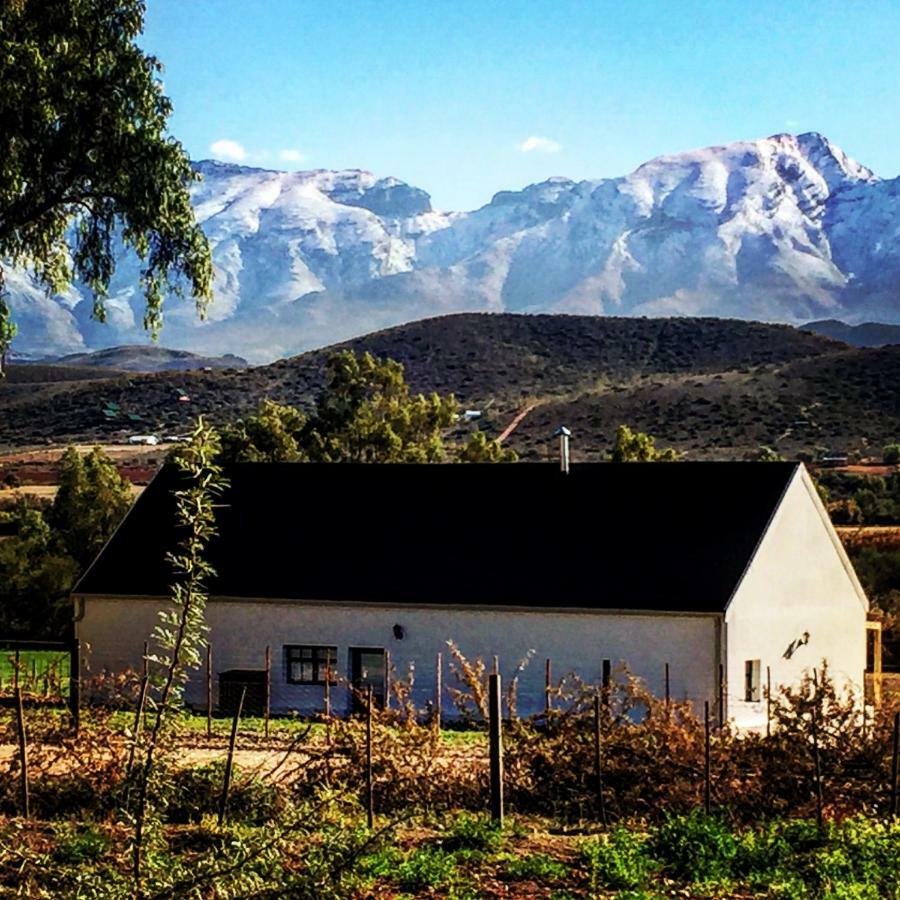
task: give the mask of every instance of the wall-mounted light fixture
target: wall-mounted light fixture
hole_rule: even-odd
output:
[[[394,624],[393,629],[393,634],[395,639],[399,640],[403,639],[405,635],[405,631],[402,625],[398,624]]]

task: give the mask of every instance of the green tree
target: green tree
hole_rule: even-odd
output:
[[[900,444],[894,443],[884,447],[882,457],[884,465],[896,465],[900,464]]]
[[[16,324],[11,320],[9,307],[5,300],[2,291],[2,266],[0,266],[0,378],[4,378],[9,350],[18,330]]]
[[[196,177],[181,145],[166,133],[171,104],[162,91],[160,62],[137,47],[145,12],[144,0],[0,0],[0,251],[5,264],[28,267],[50,291],[62,291],[77,275],[94,294],[94,316],[102,322],[119,239],[142,259],[142,283],[145,301],[144,326],[156,336],[162,323],[162,303],[167,293],[180,294],[187,283],[202,315],[211,293],[212,267],[208,244],[194,217],[187,188]],[[14,335],[8,305],[0,305],[0,359],[5,356]],[[0,295],[3,290],[3,269],[0,265]]]
[[[391,359],[377,359],[367,352],[359,356],[350,351],[342,351],[331,357],[326,365],[326,385],[318,398],[315,413],[309,422],[305,437],[306,449],[311,460],[331,462],[432,462],[444,460],[446,453],[442,432],[457,420],[458,406],[454,396],[441,397],[437,393],[412,395],[405,380],[403,365]]]
[[[495,439],[490,439],[482,430],[476,430],[470,436],[467,442],[459,448],[457,455],[458,461],[466,463],[478,463],[515,462],[518,458],[517,453],[510,448],[506,448]]]
[[[617,431],[611,457],[612,462],[631,462],[674,461],[678,460],[678,454],[673,448],[659,449],[655,447],[655,438],[643,432],[634,432],[626,425],[620,425]]]
[[[231,462],[294,462],[306,460],[307,455],[302,446],[306,418],[300,410],[264,399],[260,404],[257,414],[227,425],[221,431],[222,457]]]
[[[130,507],[132,499],[129,483],[120,476],[112,461],[97,447],[84,456],[70,446],[62,456],[59,487],[48,517],[59,545],[71,556],[82,569],[88,565],[107,541]]]
[[[0,634],[32,639],[63,637],[71,630],[71,610],[67,602],[68,594],[78,573],[77,563],[58,548],[50,528],[40,510],[29,506],[21,499],[7,517],[16,533],[0,542]]]

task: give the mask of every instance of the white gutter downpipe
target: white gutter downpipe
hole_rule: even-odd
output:
[[[560,441],[560,469],[562,473],[569,474],[570,468],[570,440],[571,432],[566,426],[561,426],[553,435],[558,436]]]

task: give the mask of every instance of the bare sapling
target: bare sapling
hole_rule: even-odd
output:
[[[191,670],[199,668],[207,629],[204,618],[207,580],[215,574],[206,557],[209,543],[216,533],[214,504],[226,487],[221,468],[216,461],[219,451],[219,441],[216,433],[200,417],[193,429],[190,440],[173,458],[181,474],[182,487],[175,491],[175,531],[179,538],[177,550],[166,557],[174,573],[169,605],[158,615],[160,620],[152,635],[152,642],[158,650],[149,660],[153,664],[150,675],[152,694],[151,726],[142,746],[141,762],[137,772],[137,799],[133,817],[132,871],[135,897],[142,897],[142,859],[154,769],[167,721],[180,710],[183,691]]]

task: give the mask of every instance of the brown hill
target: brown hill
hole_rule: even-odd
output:
[[[253,369],[142,375],[121,374],[98,381],[44,381],[21,392],[24,367],[13,367],[9,385],[0,388],[0,410],[4,423],[0,440],[6,446],[49,441],[108,441],[137,431],[180,432],[200,412],[219,422],[253,410],[262,397],[307,407],[321,384],[324,360],[337,348],[365,350],[402,361],[415,391],[454,392],[466,406],[485,408],[482,426],[497,434],[526,403],[539,403],[510,437],[510,443],[529,457],[541,453],[548,434],[562,421],[574,428],[580,453],[595,452],[607,445],[617,423],[628,422],[695,454],[734,455],[762,443],[795,446],[783,433],[809,414],[808,407],[816,403],[816,430],[802,443],[874,440],[894,428],[896,399],[883,393],[895,360],[889,351],[849,350],[846,345],[786,326],[717,319],[655,319],[461,314],[412,323]]]

